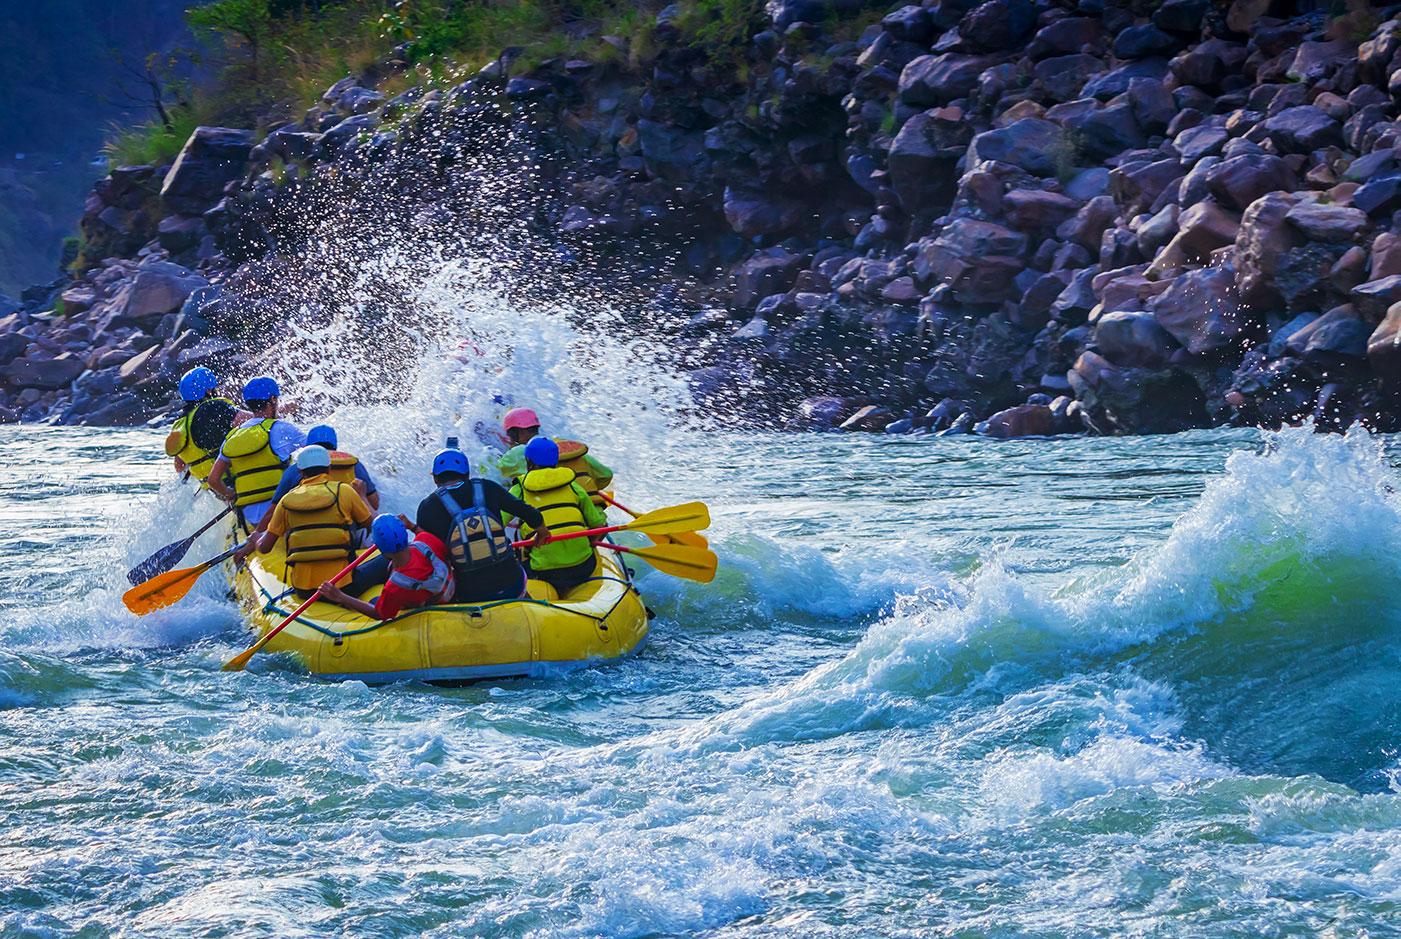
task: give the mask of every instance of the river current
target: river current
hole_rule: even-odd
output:
[[[1393,935],[1401,928],[1401,790],[1399,786],[1401,503],[1386,443],[1370,437],[1218,430],[1155,438],[1012,441],[674,432],[659,470],[619,457],[619,495],[649,508],[686,495],[710,502],[722,572],[708,587],[644,573],[641,587],[657,615],[651,642],[633,659],[546,677],[449,688],[323,683],[275,656],[228,675],[218,665],[250,638],[214,575],[179,606],[138,621],[119,604],[128,564],[194,528],[214,507],[171,479],[157,431],[9,427],[0,440],[0,935],[860,936]],[[423,421],[394,438],[387,421],[341,412],[342,440],[380,470],[391,508],[411,505],[438,428]],[[213,535],[190,552],[192,561],[220,548]]]

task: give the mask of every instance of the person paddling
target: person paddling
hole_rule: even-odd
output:
[[[280,536],[286,536],[287,583],[298,592],[309,593],[343,568],[356,554],[354,532],[356,526],[368,526],[372,520],[372,512],[352,485],[332,479],[330,475],[330,452],[319,446],[308,446],[297,451],[293,462],[301,477],[299,484],[276,504],[267,521],[266,530],[253,536],[238,556],[245,556],[254,548],[262,553],[270,552]]]
[[[356,456],[338,449],[338,436],[336,430],[329,425],[321,424],[308,429],[305,440],[306,446],[320,446],[329,451],[331,460],[329,474],[332,479],[354,485],[358,481],[357,488],[371,510],[378,511],[380,504],[380,497],[374,480],[362,462]],[[300,475],[295,467],[287,467],[271,500],[274,504],[294,488],[300,480]]]
[[[539,511],[493,482],[471,478],[468,459],[462,451],[451,445],[435,456],[432,466],[433,481],[438,488],[422,500],[417,509],[417,527],[436,536],[448,546],[456,580],[455,601],[465,603],[512,599],[524,595],[525,573],[505,531],[504,514],[511,513],[535,524],[540,541],[549,536],[549,529]]]
[[[210,489],[236,507],[246,531],[255,529],[272,506],[272,500],[293,452],[305,445],[304,435],[294,424],[278,418],[280,388],[273,378],[262,376],[251,379],[243,388],[243,399],[252,416],[228,434],[209,474],[208,483]]]
[[[511,488],[510,495],[525,502],[540,514],[552,533],[560,535],[608,525],[606,515],[575,480],[574,470],[559,465],[559,448],[552,439],[536,436],[524,446],[528,472]],[[549,583],[561,598],[593,576],[597,567],[596,551],[587,538],[573,538],[533,546],[529,551],[528,564],[529,576]],[[530,518],[522,516],[520,529],[523,537],[530,537],[536,526]]]
[[[321,585],[321,597],[326,600],[379,621],[393,619],[405,610],[453,601],[455,593],[455,579],[447,548],[443,541],[431,533],[416,529],[413,539],[409,538],[409,526],[403,518],[382,513],[374,519],[371,528],[371,538],[381,555],[368,561],[353,575],[348,592],[329,582]],[[350,595],[364,592],[377,583],[385,584],[382,592],[373,604]]]
[[[182,414],[175,422],[165,441],[165,453],[173,459],[176,474],[187,474],[203,484],[209,475],[224,440],[235,424],[247,420],[251,415],[238,409],[229,399],[217,396],[218,378],[210,368],[200,366],[188,370],[179,381],[178,390],[184,404]]]
[[[527,472],[525,446],[540,435],[540,419],[531,408],[513,408],[503,417],[503,429],[512,446],[498,461],[498,469],[507,481],[516,482]],[[590,453],[588,445],[575,440],[555,439],[560,452],[558,465],[573,470],[576,482],[601,506],[604,501],[596,494],[611,484],[614,473]]]

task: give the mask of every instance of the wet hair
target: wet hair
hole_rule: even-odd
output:
[[[441,486],[451,482],[462,481],[467,481],[470,477],[455,471],[446,471],[435,475],[434,474],[433,479],[435,483]]]
[[[263,399],[261,400],[245,400],[245,405],[248,410],[253,411],[258,411],[263,409],[268,404],[271,399]]]

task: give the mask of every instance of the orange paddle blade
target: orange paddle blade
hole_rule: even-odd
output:
[[[171,571],[153,578],[126,591],[123,596],[123,603],[129,610],[140,617],[173,604],[186,596],[198,579],[209,567],[209,562],[192,567]]]

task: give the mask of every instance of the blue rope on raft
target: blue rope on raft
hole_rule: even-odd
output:
[[[359,629],[344,631],[331,630],[314,621],[298,616],[295,621],[333,639],[337,639],[369,633],[389,624],[418,615],[429,610],[468,611],[474,616],[479,616],[486,610],[514,603],[524,603],[543,606],[570,613],[601,623],[607,619],[622,601],[622,597],[601,617],[592,615],[547,601],[528,598],[495,601],[480,605],[446,604],[420,608],[389,620],[381,621]],[[258,588],[266,597],[264,612],[284,614],[291,612],[274,607],[276,603],[293,591],[289,590],[275,597],[259,584]],[[636,589],[631,583],[613,576],[598,576],[587,579],[580,584],[595,582],[613,582],[621,584],[629,591],[637,593]]]

